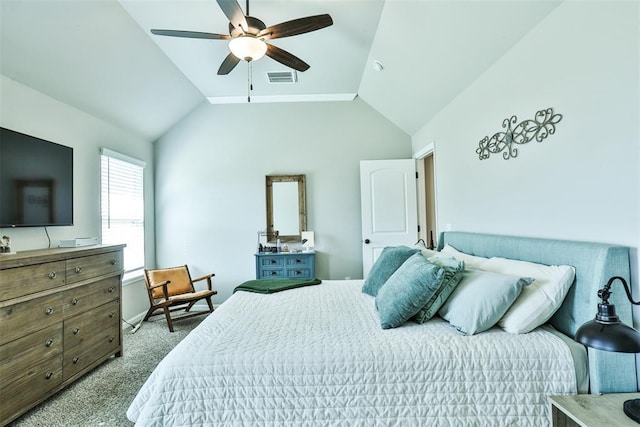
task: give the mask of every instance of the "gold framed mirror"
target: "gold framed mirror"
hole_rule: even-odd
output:
[[[305,175],[266,175],[266,207],[267,237],[269,242],[276,242],[277,238],[282,242],[299,242],[301,239],[301,232],[306,230],[306,207],[305,184]]]

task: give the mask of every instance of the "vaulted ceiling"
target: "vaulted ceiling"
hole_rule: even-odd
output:
[[[49,96],[153,141],[202,102],[247,102],[249,80],[253,83],[251,102],[280,102],[348,100],[358,96],[406,132],[412,135],[485,71],[559,4],[561,0],[546,1],[424,0],[281,0],[254,0],[250,2],[250,14],[263,20],[267,26],[305,16],[329,13],[335,24],[321,30],[272,41],[275,45],[301,58],[311,66],[309,70],[297,73],[297,84],[267,83],[266,72],[291,70],[268,57],[251,63],[242,62],[226,76],[216,75],[218,67],[228,53],[227,41],[164,37],[150,34],[151,27],[226,34],[229,22],[215,0],[106,0],[94,1],[62,0],[0,0],[0,73]],[[372,65],[374,60],[381,62],[382,70],[377,72]],[[239,3],[246,10],[246,2]]]

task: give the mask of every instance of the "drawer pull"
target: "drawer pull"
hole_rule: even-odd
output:
[[[298,264],[302,263],[302,260],[300,259],[295,259],[295,263]]]
[[[57,272],[53,271],[49,273],[48,276],[51,279],[55,279],[56,277],[56,273]]]
[[[77,298],[73,298],[71,301],[72,305],[76,305],[78,304],[78,300]]]
[[[82,267],[78,266],[76,266],[74,271],[76,272],[74,273],[81,273],[82,269]]]
[[[109,293],[113,293],[115,291],[115,287],[111,286],[113,287],[109,287],[108,291]]]
[[[76,327],[76,328],[73,329],[73,334],[76,335],[79,333],[80,329]]]
[[[277,275],[277,272],[275,271],[271,271],[270,274],[273,275]]]
[[[116,338],[112,336],[109,338],[109,342],[112,343],[115,339]]]
[[[110,318],[113,318],[115,314],[114,312],[110,312],[109,315]]]
[[[117,264],[117,261],[114,259],[110,261],[110,263],[112,266]]]
[[[48,347],[51,347],[53,345],[54,341],[53,339],[48,339],[45,344],[47,348]]]
[[[271,264],[275,264],[278,262],[274,259],[271,259],[270,262]]]
[[[45,379],[49,380],[53,375],[53,372],[50,371],[45,374]]]
[[[302,273],[302,272],[298,270],[296,271],[295,272],[296,275],[301,275]]]
[[[80,358],[78,356],[74,356],[72,360],[73,364],[77,364],[77,362],[78,362]]]
[[[54,313],[54,308],[50,306],[45,309],[45,313],[46,315],[50,315]]]

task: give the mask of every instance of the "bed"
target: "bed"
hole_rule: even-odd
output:
[[[334,281],[325,279],[321,284],[269,294],[236,292],[171,351],[148,378],[127,411],[128,418],[139,426],[222,425],[326,425],[545,426],[549,423],[547,396],[590,391],[594,393],[636,391],[635,358],[631,355],[586,350],[571,339],[579,325],[595,316],[597,292],[611,275],[629,276],[628,248],[613,245],[455,232],[442,233],[438,246],[448,244],[465,253],[485,257],[496,256],[551,265],[560,264],[575,266],[575,281],[560,308],[548,323],[525,334],[510,334],[497,327],[472,336],[462,335],[438,316],[422,324],[409,322],[398,328],[382,330],[373,297],[362,293],[362,280]],[[609,300],[615,304],[623,321],[631,322],[631,310],[618,292]]]

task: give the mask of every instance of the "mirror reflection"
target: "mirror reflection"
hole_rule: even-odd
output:
[[[269,242],[275,242],[278,238],[283,242],[298,242],[301,238],[301,232],[306,229],[305,186],[305,182],[304,175],[267,175],[266,180],[267,220],[267,233]]]

